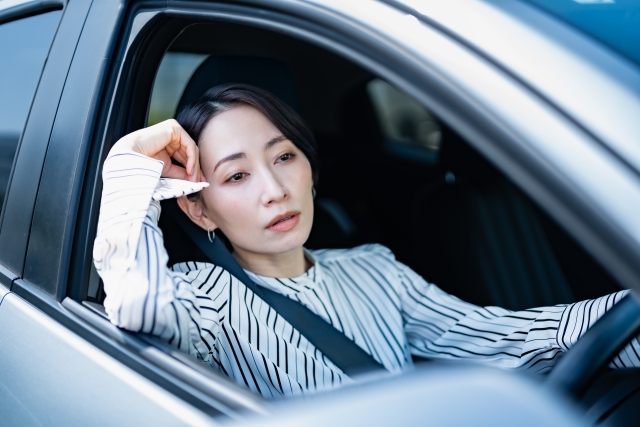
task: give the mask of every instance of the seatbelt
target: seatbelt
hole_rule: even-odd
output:
[[[268,304],[281,316],[346,374],[351,377],[374,371],[386,370],[383,366],[345,335],[323,319],[298,302],[278,293],[261,286],[251,280],[230,253],[219,237],[210,242],[206,232],[189,220],[178,206],[175,199],[163,201],[163,210],[169,213],[197,246],[209,259],[214,265],[222,267]]]

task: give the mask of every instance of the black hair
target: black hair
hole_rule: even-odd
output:
[[[188,105],[181,110],[175,118],[197,144],[204,129],[209,121],[218,114],[231,109],[239,105],[249,105],[261,112],[288,139],[299,149],[304,153],[311,166],[313,181],[317,183],[318,175],[318,160],[316,143],[313,135],[299,115],[288,105],[266,90],[246,84],[230,83],[216,86],[208,90],[201,99]]]

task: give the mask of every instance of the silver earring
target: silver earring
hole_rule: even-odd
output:
[[[316,196],[316,192],[315,187],[312,187],[312,198],[316,199],[315,198]]]
[[[208,232],[208,237],[210,242],[213,242],[213,237],[212,239],[210,227],[208,227],[207,234]]]

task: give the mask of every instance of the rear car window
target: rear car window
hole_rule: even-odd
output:
[[[61,15],[60,10],[17,20],[0,25],[0,185],[0,207],[4,200],[12,166],[19,140],[25,126],[29,112],[54,34]]]
[[[153,88],[150,104],[147,125],[149,126],[174,117],[177,112],[176,109],[181,98],[184,90],[191,77],[200,64],[209,56],[204,54],[181,52],[167,52],[163,58],[157,72]]]
[[[378,121],[387,148],[398,154],[405,152],[409,155],[435,159],[440,149],[442,136],[440,125],[430,112],[415,100],[383,80],[376,78],[369,82],[366,88]]]

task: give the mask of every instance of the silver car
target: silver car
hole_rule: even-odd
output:
[[[253,0],[231,1],[77,0],[0,0],[0,240],[0,425],[425,425],[639,425],[640,369],[626,368],[617,353],[640,332],[640,3],[636,0]],[[126,133],[174,116],[177,110],[212,85],[238,80],[271,89],[301,113],[318,139],[321,167],[315,221],[308,247],[347,247],[366,242],[382,242],[421,275],[468,302],[516,309],[574,302],[629,288],[631,294],[598,322],[549,372],[512,372],[459,363],[415,360],[415,368],[395,377],[372,376],[339,391],[278,402],[265,401],[194,359],[151,337],[117,329],[106,319],[102,305],[104,290],[91,262],[101,191],[101,166],[111,145]],[[195,260],[199,256],[168,222],[161,224],[171,261]],[[345,154],[359,158],[355,169],[342,161]]]

